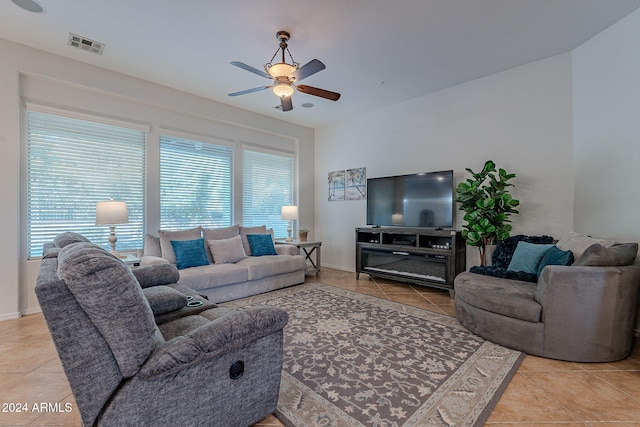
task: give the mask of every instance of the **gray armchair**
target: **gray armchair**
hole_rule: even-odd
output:
[[[186,315],[158,324],[143,290],[128,266],[101,248],[86,242],[68,244],[59,250],[51,251],[43,258],[36,286],[36,292],[50,332],[70,384],[84,425],[145,426],[180,425],[249,426],[274,411],[277,403],[282,365],[282,330],[288,321],[286,311],[273,307],[260,307],[237,311],[217,307],[205,310],[195,315]]]
[[[630,354],[633,343],[633,329],[640,286],[640,263],[615,267],[574,265],[570,266],[549,265],[544,268],[537,284],[465,272],[458,275],[455,280],[456,318],[470,331],[493,342],[534,355],[556,359],[580,362],[608,362],[626,358]]]

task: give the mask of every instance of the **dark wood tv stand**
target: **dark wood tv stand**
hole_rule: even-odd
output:
[[[356,280],[362,272],[374,277],[378,277],[449,290],[453,296],[453,284],[455,276],[466,269],[466,244],[459,231],[448,229],[439,229],[396,227],[358,227],[356,231]]]

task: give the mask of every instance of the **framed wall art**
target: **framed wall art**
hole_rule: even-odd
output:
[[[366,168],[364,167],[359,168],[347,169],[345,172],[345,196],[346,200],[362,200],[366,199]]]
[[[328,201],[340,201],[345,200],[345,169],[340,171],[334,171],[328,173]]]

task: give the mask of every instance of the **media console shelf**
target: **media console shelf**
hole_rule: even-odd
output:
[[[455,230],[444,230],[420,228],[368,227],[356,228],[356,280],[362,272],[371,276],[384,278],[448,290],[453,296],[453,286],[455,275],[466,270],[466,246],[460,232]]]

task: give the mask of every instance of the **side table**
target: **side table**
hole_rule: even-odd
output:
[[[129,254],[117,254],[117,257],[122,260],[126,264],[131,267],[135,267],[140,266],[140,264],[141,260],[137,257],[135,255]]]
[[[309,272],[315,272],[317,277],[321,270],[321,249],[322,241],[309,241],[303,242],[298,240],[288,241],[282,240],[278,240],[274,243],[279,244],[286,244],[295,246],[299,249],[301,249],[306,259],[312,265],[306,269]],[[312,258],[312,256],[315,252],[315,259]]]

